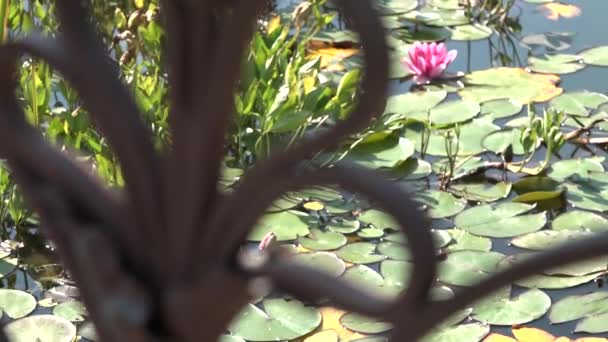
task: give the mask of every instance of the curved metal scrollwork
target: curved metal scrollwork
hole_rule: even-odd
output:
[[[0,155],[7,159],[29,203],[38,211],[62,258],[78,283],[102,341],[215,341],[232,318],[250,300],[247,287],[251,280],[263,276],[284,290],[306,300],[326,299],[343,308],[382,319],[394,323],[393,341],[415,341],[448,316],[497,288],[546,268],[604,254],[608,245],[608,234],[577,242],[556,251],[547,252],[495,275],[443,302],[430,301],[427,294],[437,274],[429,222],[408,194],[370,170],[344,165],[318,169],[303,168],[300,162],[319,151],[337,146],[344,138],[364,128],[375,115],[381,113],[387,86],[388,58],[383,29],[369,1],[338,1],[360,36],[367,64],[356,111],[328,132],[257,164],[244,178],[234,193],[225,196],[217,191],[225,135],[230,117],[233,89],[239,75],[240,59],[254,28],[254,19],[264,0],[240,0],[228,5],[215,1],[162,0],[167,29],[173,147],[164,156],[156,152],[133,99],[119,81],[114,67],[106,62],[100,42],[86,21],[85,9],[77,1],[56,0],[62,29],[57,39],[35,36],[0,47]],[[286,191],[318,184],[333,184],[368,197],[399,221],[409,241],[414,265],[412,279],[406,291],[392,303],[274,254],[265,263],[253,269],[240,267],[235,257],[248,231],[272,201]],[[26,121],[15,97],[15,65],[22,52],[44,59],[73,84],[118,157],[127,183],[124,193],[110,193],[92,176],[46,142]],[[168,251],[168,257],[157,251]]]

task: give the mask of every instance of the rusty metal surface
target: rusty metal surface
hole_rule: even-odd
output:
[[[161,2],[168,36],[167,46],[171,87],[170,98],[173,145],[164,155],[154,150],[149,132],[141,120],[133,98],[117,78],[117,71],[104,61],[104,52],[92,28],[86,22],[85,8],[76,0],[56,0],[63,31],[56,39],[34,36],[0,47],[0,156],[7,159],[30,205],[39,213],[49,236],[57,243],[60,256],[81,288],[82,295],[103,341],[215,341],[232,318],[251,298],[248,286],[255,279],[269,279],[275,286],[305,300],[329,299],[337,306],[394,323],[392,341],[415,341],[453,313],[493,290],[543,269],[604,254],[608,245],[608,234],[577,242],[557,251],[549,251],[495,275],[443,302],[431,302],[427,294],[437,274],[429,222],[407,193],[372,171],[348,165],[317,169],[302,166],[302,162],[320,150],[332,148],[349,135],[365,127],[375,115],[382,113],[387,88],[388,58],[383,29],[369,1],[338,1],[359,34],[366,59],[366,72],[361,85],[362,95],[353,114],[329,131],[261,162],[248,172],[233,194],[219,194],[216,185],[219,177],[226,129],[230,119],[233,89],[239,75],[240,58],[253,31],[257,11],[265,4],[263,0],[217,1],[166,0]],[[275,198],[287,191],[319,184],[336,185],[370,198],[400,223],[410,244],[414,267],[409,288],[392,303],[311,269],[295,264],[275,252],[259,265],[241,265],[236,257],[247,233]],[[120,160],[127,186],[121,194],[110,193],[100,182],[48,143],[27,123],[15,97],[15,64],[22,53],[44,59],[72,83]]]

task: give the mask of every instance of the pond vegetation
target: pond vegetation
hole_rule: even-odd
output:
[[[502,0],[373,0],[383,22],[390,51],[391,90],[382,114],[360,133],[350,137],[337,150],[320,153],[307,161],[313,167],[349,162],[373,168],[389,177],[397,187],[405,187],[432,219],[439,275],[430,295],[440,301],[533,254],[608,230],[608,177],[605,171],[608,140],[608,38],[598,31],[608,6],[604,1]],[[256,31],[242,65],[242,77],[235,92],[233,121],[227,140],[221,190],[229,193],[249,167],[277,150],[286,149],[348,117],[359,96],[358,84],[364,70],[358,37],[330,0],[270,2],[266,13],[260,14]],[[274,202],[250,234],[243,252],[260,253],[255,246],[282,248],[300,262],[390,298],[407,288],[411,266],[407,240],[392,218],[362,196],[331,187],[318,187],[285,194]],[[603,284],[608,271],[608,255],[575,264],[560,265],[506,287],[446,320],[423,341],[477,342],[522,341],[605,341],[608,336],[608,295]],[[72,281],[55,259],[53,243],[40,234],[38,218],[25,204],[8,168],[0,161],[0,235],[1,312],[6,332],[16,341],[53,341],[96,340],[95,333]],[[159,149],[170,147],[172,140],[168,127],[168,78],[162,51],[164,35],[159,7],[155,0],[91,1],[96,26],[108,49],[108,62],[119,66],[120,76],[133,92]],[[75,150],[78,159],[111,186],[119,188],[124,184],[116,158],[80,103],[76,91],[44,62],[25,57],[21,62],[18,94],[29,121],[49,140],[68,153]],[[269,292],[245,307],[228,328],[222,342],[263,341],[333,342],[342,341],[387,341],[392,325],[320,304],[303,303],[282,293]],[[36,29],[52,36],[58,29],[53,0],[0,1],[0,40],[15,40]]]

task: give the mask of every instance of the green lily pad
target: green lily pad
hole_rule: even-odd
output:
[[[4,327],[4,331],[11,342],[30,342],[34,341],[55,342],[72,342],[76,337],[76,327],[69,321],[63,318],[53,315],[35,315],[16,320],[9,323]]]
[[[410,158],[404,162],[397,167],[390,170],[389,175],[403,181],[418,180],[426,177],[432,173],[431,164],[424,160],[417,158]]]
[[[443,126],[466,121],[476,116],[480,110],[479,104],[475,102],[463,100],[454,100],[445,102],[435,107],[430,110],[430,120],[433,125]]]
[[[350,342],[389,342],[388,338],[383,336],[376,336],[372,337],[367,337],[358,339],[350,340]]]
[[[485,162],[482,158],[470,156],[468,157],[460,157],[456,158],[455,162],[455,166],[453,176],[460,178],[475,172],[481,168],[484,168]],[[446,174],[449,167],[449,161],[446,159],[439,159],[432,164],[432,168],[435,173],[439,175],[443,175]]]
[[[361,222],[372,225],[376,228],[381,229],[386,229],[390,228],[394,229],[398,229],[399,227],[398,223],[388,214],[382,211],[374,209],[370,209],[361,214],[358,218]]]
[[[449,234],[447,230],[442,230],[432,229],[431,232],[433,240],[435,247],[439,249],[440,248],[444,247],[449,244],[452,240],[452,238],[450,234]]]
[[[392,233],[386,234],[383,238],[383,240],[386,241],[394,242],[402,244],[407,243],[407,239],[404,233],[402,232],[394,232],[396,233]]]
[[[5,314],[14,319],[23,317],[31,313],[36,308],[37,304],[35,297],[28,293],[23,291],[11,289],[0,289],[0,308]]]
[[[434,190],[430,190],[418,195],[415,199],[429,208],[428,215],[432,218],[436,219],[450,217],[456,215],[464,209],[466,205],[465,201],[457,198],[448,192]]]
[[[531,289],[524,292],[515,298],[511,298],[511,288],[509,286],[474,304],[472,316],[475,320],[494,325],[512,325],[528,323],[543,316],[549,309],[551,305],[551,300],[549,296],[542,291],[537,289]]]
[[[586,91],[579,91],[577,92],[571,92],[565,93],[551,100],[549,104],[551,108],[558,110],[570,115],[579,116],[589,116],[590,110],[598,108],[601,104],[608,102],[608,96],[599,93]]]
[[[441,27],[437,27],[419,26],[418,28],[412,29],[401,29],[393,31],[393,35],[397,38],[409,43],[413,43],[417,41],[424,42],[437,42],[446,40],[451,37],[451,31]]]
[[[405,118],[411,118],[423,121],[427,120],[428,111],[439,104],[447,96],[447,92],[444,90],[440,90],[436,91],[423,91],[409,92],[405,94],[391,95],[393,96],[388,97],[386,107],[383,113],[396,113],[401,115]]]
[[[553,276],[541,274],[534,275],[530,277],[518,280],[513,283],[517,285],[528,288],[551,289],[562,289],[569,288],[587,283],[598,277],[599,273],[592,274],[581,276]]]
[[[292,196],[286,195],[285,195],[274,201],[268,209],[267,212],[272,212],[283,211],[295,208],[301,201],[301,199]]]
[[[379,254],[375,253],[376,249],[376,245],[372,243],[364,242],[358,242],[356,243],[348,244],[336,251],[336,255],[342,259],[348,262],[358,264],[366,264],[375,263],[384,260],[386,256]]]
[[[335,200],[334,201],[326,202],[325,204],[325,208],[328,213],[333,214],[342,214],[353,211],[353,210],[357,209],[358,205],[355,201]]]
[[[250,234],[248,238],[251,241],[261,241],[267,232],[272,232],[275,234],[277,241],[294,240],[301,236],[305,236],[309,234],[308,221],[305,219],[310,217],[295,211],[283,211],[283,212],[267,214],[263,216]]]
[[[565,182],[564,184],[567,190],[566,195],[567,200],[573,207],[578,208],[596,211],[608,211],[608,184],[604,182],[599,182],[592,179],[580,179],[573,182]]]
[[[585,276],[591,274],[596,274],[601,271],[606,271],[608,268],[608,257],[604,256],[601,256],[573,263],[553,267],[542,272],[544,274],[554,276]]]
[[[487,205],[481,205],[466,210],[456,216],[454,222],[456,227],[477,235],[489,237],[512,237],[539,230],[546,224],[546,217],[545,213],[529,214],[524,214],[533,209],[533,206],[520,203],[507,203],[499,204],[495,206]]]
[[[583,230],[595,232],[602,232],[608,230],[608,219],[605,218],[597,214],[590,212],[578,210],[573,210],[561,214],[554,219],[552,223],[552,229],[560,231],[563,230]]]
[[[383,230],[375,228],[364,228],[357,232],[357,236],[358,236],[363,239],[377,239],[382,237],[385,233]]]
[[[353,233],[359,230],[361,225],[359,221],[355,220],[341,220],[337,221],[333,220],[327,225],[327,229],[331,231],[344,234],[348,234]]]
[[[483,115],[487,115],[494,119],[506,118],[512,116],[521,112],[523,105],[519,100],[513,99],[497,99],[484,102],[481,105],[481,112]]]
[[[397,15],[405,13],[415,9],[418,5],[418,0],[375,0],[373,3],[380,15]]]
[[[503,153],[510,145],[512,148],[512,153],[515,155],[523,155],[525,151],[520,139],[522,131],[518,128],[513,128],[509,129],[504,129],[490,133],[484,138],[482,144],[484,148],[490,151],[497,153]]]
[[[413,266],[411,263],[405,261],[393,260],[384,260],[380,266],[380,270],[381,274],[384,278],[384,287],[393,291],[397,294],[398,293],[407,288],[407,286],[411,277],[411,273]]]
[[[559,289],[572,287],[586,283],[597,277],[601,272],[597,271],[606,267],[606,260],[604,256],[565,265],[556,266],[539,273],[523,279],[516,280],[514,284],[524,287],[532,288],[551,289]],[[523,262],[527,259],[534,256],[536,254],[528,252],[510,255],[499,262],[499,269],[507,268],[516,263]]]
[[[599,46],[590,49],[584,50],[578,54],[583,57],[584,63],[592,65],[601,66],[608,66],[608,46]]]
[[[553,325],[554,324],[577,320],[592,315],[607,313],[608,311],[608,292],[604,291],[584,294],[573,295],[565,297],[553,304],[549,314],[549,319]]]
[[[389,323],[380,321],[374,318],[367,317],[356,313],[347,313],[340,318],[340,323],[345,327],[351,330],[362,333],[371,334],[375,334],[384,332],[388,331],[392,329],[392,325]]]
[[[557,248],[580,239],[588,238],[594,235],[596,233],[583,231],[565,230],[543,230],[534,232],[517,237],[512,240],[511,244],[517,247],[533,250],[545,250],[553,248]]]
[[[218,342],[246,342],[245,340],[237,336],[227,335],[220,335]]]
[[[574,332],[600,333],[608,332],[608,313],[602,313],[604,314],[599,314],[587,317],[580,321],[575,327]]]
[[[426,4],[430,6],[439,8],[444,9],[453,10],[462,9],[463,6],[459,3],[459,0],[427,0]]]
[[[531,177],[526,177],[521,179],[513,185],[514,190],[520,195],[512,200],[513,202],[533,204],[539,202],[548,201],[562,196],[564,189],[560,183],[548,177],[540,176],[535,176]]]
[[[70,301],[59,304],[53,308],[53,314],[59,316],[72,322],[80,322],[84,321],[87,314],[86,309],[83,303],[79,301]]]
[[[446,259],[439,264],[438,277],[439,281],[449,284],[459,286],[470,286],[475,284],[486,278],[497,269],[498,262],[504,258],[503,254],[495,252],[489,252],[462,250],[448,253]]]
[[[347,239],[343,234],[335,232],[329,231],[326,232],[319,229],[312,228],[314,229],[310,229],[310,235],[307,237],[299,237],[298,242],[305,248],[311,250],[321,251],[330,250],[336,249],[341,247],[347,243]]]
[[[387,257],[391,259],[398,260],[410,260],[411,257],[408,249],[406,245],[400,243],[389,241],[383,241],[377,245],[378,252]]]
[[[474,323],[470,324],[465,324],[442,328],[437,330],[422,338],[420,342],[448,342],[446,341],[455,342],[477,342],[482,340],[490,331],[490,327],[491,326],[479,323]]]
[[[294,194],[297,197],[310,201],[320,201],[324,202],[342,199],[342,194],[338,191],[334,189],[327,187],[316,187],[302,190]]]
[[[363,166],[371,168],[379,168],[384,167],[391,168],[400,164],[414,154],[414,146],[412,142],[404,138],[399,138],[397,139],[387,139],[377,142],[357,145],[352,151],[350,151],[345,159]]]
[[[306,306],[302,303],[294,299],[290,299],[276,298],[263,300],[264,311],[256,306],[249,304],[242,310],[230,324],[228,329],[233,334],[249,341],[262,341],[291,340],[305,335],[317,328],[320,324],[322,319],[321,315],[315,308]]]
[[[369,267],[364,265],[355,265],[355,266],[348,268],[344,274],[343,273],[342,279],[347,282],[354,286],[362,288],[370,292],[371,293],[376,294],[380,291],[384,284],[384,279],[380,274]]]
[[[356,43],[360,41],[359,36],[356,32],[349,30],[322,30],[312,38],[313,41],[317,41],[331,43]]]
[[[455,26],[469,24],[469,21],[464,10],[455,10],[435,8],[426,6],[417,10],[406,13],[403,17],[408,20],[416,23],[442,27],[447,26]]]
[[[457,41],[469,41],[482,40],[487,38],[491,36],[493,32],[491,28],[487,26],[477,23],[472,24],[455,26],[455,27],[451,29],[451,39]]]
[[[484,116],[473,120],[460,125],[460,132],[458,148],[458,155],[462,156],[478,154],[484,151],[482,144],[483,138],[490,133],[499,129],[499,127],[493,124],[491,118]],[[446,147],[446,138],[444,134],[445,130],[432,131],[428,143],[426,154],[437,156],[447,156]],[[405,128],[405,136],[415,143],[417,152],[422,150],[422,129],[421,125],[410,125]]]
[[[573,127],[577,128],[590,125],[594,122],[599,120],[603,120],[608,116],[607,111],[606,105],[601,105],[597,112],[587,117],[580,117],[568,116],[563,123],[566,126]],[[608,131],[608,122],[604,121],[599,121],[601,122],[595,124],[595,128],[601,131]]]
[[[535,74],[529,73],[522,69],[518,68],[499,67],[476,71],[466,75],[464,81],[467,86],[463,88],[459,91],[460,96],[466,99],[480,103],[497,99],[503,99],[507,93],[510,98],[519,100],[523,104],[546,101],[560,94],[562,89],[555,86],[559,79],[556,75]]]
[[[529,69],[535,72],[553,74],[566,74],[575,72],[584,68],[586,65],[580,62],[582,58],[581,56],[565,54],[559,54],[555,55],[547,55],[542,58],[532,56],[528,58]]]
[[[98,334],[96,329],[93,323],[89,321],[82,323],[77,327],[77,335],[87,339],[87,340],[94,341],[98,341]],[[231,340],[223,340],[220,338],[219,342],[243,342],[244,340],[233,339]],[[228,335],[224,335],[222,336],[226,336]]]
[[[454,184],[450,186],[450,191],[461,197],[469,201],[492,202],[504,198],[508,196],[511,190],[512,184],[510,183],[500,182],[493,184],[487,183],[466,183]]]
[[[601,165],[605,158],[601,157],[591,157],[589,158],[562,160],[556,162],[552,164],[550,169],[547,174],[550,177],[558,181],[562,181],[573,175],[587,176],[591,172],[603,172],[605,168]]]
[[[326,252],[312,252],[308,253],[299,253],[293,256],[294,261],[301,264],[328,274],[335,277],[339,277],[345,272],[346,268],[344,261],[337,257],[335,254]]]
[[[490,251],[492,246],[492,242],[489,238],[477,236],[460,229],[450,229],[446,231],[450,234],[452,239],[453,243],[449,244],[445,249],[446,251],[451,252],[461,250],[465,250]]]

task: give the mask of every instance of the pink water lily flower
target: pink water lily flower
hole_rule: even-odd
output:
[[[438,44],[434,42],[428,43],[415,42],[408,50],[409,60],[405,57],[402,62],[407,65],[409,69],[414,75],[414,81],[419,84],[427,83],[431,80],[441,76],[447,67],[457,56],[457,51],[455,50],[448,51],[443,43]]]

